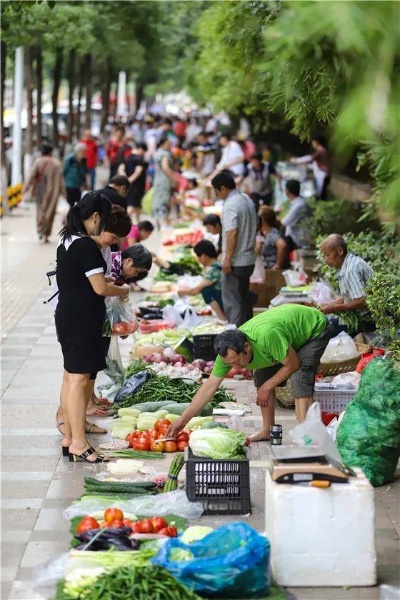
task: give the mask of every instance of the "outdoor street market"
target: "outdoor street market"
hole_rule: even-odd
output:
[[[390,26],[399,12],[395,3],[319,2],[90,2],[69,3],[48,1],[2,5],[1,208],[2,285],[1,316],[2,471],[1,478],[2,583],[0,597],[9,600],[251,600],[400,600],[400,233],[399,168],[394,157],[398,134],[392,105],[397,87],[392,71],[399,50]],[[351,68],[353,63],[385,84],[378,99]],[[386,39],[370,30],[368,18],[380,25]],[[372,43],[384,61],[366,55]]]

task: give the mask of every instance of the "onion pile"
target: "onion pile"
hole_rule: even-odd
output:
[[[184,356],[177,353],[172,347],[167,347],[161,352],[156,352],[142,357],[142,362],[146,364],[158,364],[163,367],[167,365],[172,365],[179,369],[185,367],[189,370],[197,370],[203,373],[210,374],[214,365],[214,361],[207,361],[200,359],[195,359],[192,363],[188,363]]]

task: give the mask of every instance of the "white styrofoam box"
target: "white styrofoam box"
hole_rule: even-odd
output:
[[[376,555],[374,533],[374,490],[360,469],[356,469],[357,478],[351,478],[349,484],[332,484],[330,488],[322,489],[298,485],[280,484],[273,482],[268,470],[266,478],[265,511],[265,532],[271,544],[271,562],[273,577],[280,586],[371,586],[376,584]]]

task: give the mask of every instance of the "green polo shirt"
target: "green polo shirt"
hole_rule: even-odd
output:
[[[251,319],[238,328],[246,334],[253,351],[253,357],[247,368],[251,370],[270,366],[283,361],[287,354],[290,345],[296,350],[305,345],[307,341],[320,335],[326,326],[327,320],[324,314],[317,309],[295,304],[286,304],[271,309]],[[218,356],[215,362],[212,374],[218,377],[224,377],[231,367],[223,362],[222,358]]]

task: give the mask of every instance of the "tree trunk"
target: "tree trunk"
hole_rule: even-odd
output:
[[[53,134],[53,143],[55,148],[59,148],[59,140],[58,117],[58,98],[61,81],[63,57],[62,49],[58,48],[56,52],[55,62],[53,76],[52,106]]]
[[[79,76],[78,93],[77,119],[76,120],[76,138],[78,139],[80,138],[81,120],[81,104],[83,92],[84,82],[84,62],[82,59],[80,62]]]
[[[5,146],[4,137],[5,139],[4,130],[4,96],[5,90],[6,68],[6,59],[7,47],[5,42],[1,40],[1,80],[0,87],[1,85],[0,93],[1,97],[0,98],[0,144],[1,164],[5,167]]]
[[[85,122],[85,128],[91,130],[91,113],[92,91],[92,57],[89,53],[85,55],[85,70],[86,86],[85,84],[86,92],[86,99]]]
[[[112,72],[112,58],[108,56],[104,71],[104,76],[101,85],[101,92],[102,106],[101,115],[100,132],[103,132],[108,121],[109,109],[109,102],[111,86]]]
[[[72,143],[73,139],[74,119],[74,112],[73,101],[75,85],[75,73],[76,51],[72,48],[69,53],[69,57],[67,70],[68,86],[68,98],[69,108],[67,128],[67,138],[69,143]]]
[[[40,46],[36,46],[36,88],[37,92],[36,105],[37,118],[36,129],[36,136],[38,147],[40,147],[42,143],[42,99],[43,77],[43,72],[42,51]]]
[[[26,53],[26,70],[25,81],[27,97],[27,122],[26,139],[24,159],[24,177],[26,178],[29,173],[31,165],[33,152],[33,74],[33,63],[34,51],[32,46],[28,46]]]
[[[136,111],[138,111],[139,110],[144,97],[143,90],[144,88],[143,83],[139,77],[136,81],[135,90],[135,99]]]

